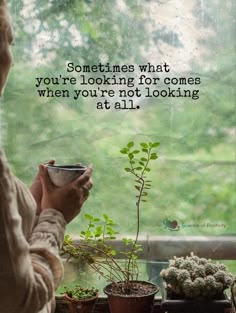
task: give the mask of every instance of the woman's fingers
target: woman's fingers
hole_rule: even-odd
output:
[[[50,165],[48,164],[53,165],[55,164],[55,159],[50,159],[52,160],[47,161],[44,163],[42,164],[46,165]]]
[[[71,183],[77,187],[81,187],[87,184],[91,185],[91,186],[90,190],[92,188],[92,184],[91,177],[93,170],[93,169],[92,165],[89,165],[85,172],[80,176],[73,182]]]
[[[43,190],[45,190],[49,191],[54,189],[55,187],[51,181],[51,180],[48,174],[47,169],[45,165],[41,164],[40,166],[39,164],[39,171],[40,179],[42,186]]]

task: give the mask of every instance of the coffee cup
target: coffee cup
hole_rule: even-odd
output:
[[[46,166],[47,168],[48,174],[53,184],[58,187],[61,187],[71,182],[83,174],[87,168],[83,165],[79,164],[80,165],[50,165],[50,164]]]

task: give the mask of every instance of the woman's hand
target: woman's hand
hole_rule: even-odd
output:
[[[29,188],[35,200],[37,205],[37,209],[36,214],[39,215],[41,213],[42,209],[41,205],[42,197],[42,185],[40,179],[40,175],[39,170],[37,174],[38,175],[36,175],[30,188]],[[49,164],[54,165],[55,161],[56,160],[51,160],[49,161],[43,164]]]
[[[62,187],[58,187],[54,186],[50,179],[45,165],[39,165],[39,175],[42,187],[42,197],[41,206],[42,210],[50,208],[56,209],[62,213],[67,223],[69,223],[75,217],[79,214],[82,206],[87,199],[89,195],[90,190],[93,186],[91,178],[92,172],[93,171],[92,166],[89,166],[85,172],[82,175],[72,182]]]

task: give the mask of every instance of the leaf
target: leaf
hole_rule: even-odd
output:
[[[140,180],[136,180],[134,181],[140,184],[142,184],[142,181]]]
[[[132,170],[129,168],[125,168],[126,173],[127,172],[130,172]]]
[[[153,160],[158,159],[158,156],[151,156],[150,159]]]
[[[128,156],[131,161],[134,157],[135,156],[131,153],[129,153]]]
[[[144,163],[143,162],[139,162],[140,165],[144,166]]]
[[[93,216],[89,214],[85,214],[84,217],[89,220],[92,221],[93,220]]]
[[[155,147],[157,147],[161,144],[158,142],[156,142],[152,144],[153,149]]]
[[[139,171],[140,170],[142,170],[142,167],[136,167],[135,169]]]
[[[128,148],[132,148],[134,146],[134,142],[129,142],[127,145]]]
[[[101,220],[98,218],[94,218],[93,221],[95,222],[99,222]]]
[[[116,255],[116,251],[115,250],[111,250],[110,253],[113,257],[114,256]]]
[[[150,172],[152,170],[150,168],[146,168],[145,170],[146,172]]]
[[[158,158],[157,154],[156,153],[152,153],[150,157],[151,160],[154,160]]]
[[[140,200],[143,202],[147,202],[147,200],[143,199]]]
[[[102,226],[97,226],[95,232],[95,234],[102,234],[103,230],[102,231]]]
[[[141,150],[144,152],[148,152],[148,149],[144,148]]]
[[[140,160],[144,162],[148,161],[147,160],[146,158],[142,157]]]
[[[141,187],[136,185],[134,186],[139,192],[141,188]]]
[[[131,153],[136,154],[137,154],[141,151],[138,150],[135,150]]]
[[[92,232],[89,230],[88,229],[85,233],[86,238],[87,237],[91,237],[92,236]]]
[[[109,218],[107,214],[103,214],[103,217],[106,222],[107,220],[108,222]]]
[[[70,240],[70,235],[68,234],[67,233],[64,237],[65,242],[66,240]]]
[[[149,146],[145,143],[140,143],[140,146],[144,147],[142,148],[147,148]]]
[[[109,219],[107,223],[107,225],[111,226],[115,226],[116,224],[112,221],[114,220]]]
[[[128,150],[129,149],[125,148],[121,150],[120,149],[120,153],[125,154],[127,154]]]

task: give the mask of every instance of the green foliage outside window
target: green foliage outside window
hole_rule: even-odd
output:
[[[149,205],[142,214],[142,229],[143,233],[168,235],[235,234],[235,228],[235,109],[234,102],[235,70],[233,66],[235,31],[233,22],[236,3],[209,0],[206,7],[203,1],[191,1],[189,28],[193,27],[196,32],[196,38],[190,39],[196,42],[200,53],[193,51],[193,57],[183,54],[190,42],[184,41],[178,28],[171,27],[172,20],[167,16],[165,25],[156,18],[151,17],[153,1],[126,0],[123,7],[118,5],[119,1],[87,1],[83,0],[51,1],[33,1],[9,0],[15,32],[15,43],[12,48],[15,60],[4,98],[3,118],[6,126],[5,133],[5,147],[13,172],[29,185],[37,169],[37,164],[54,156],[58,163],[72,163],[80,161],[84,164],[94,163],[94,187],[89,200],[83,209],[87,214],[107,213],[122,226],[119,232],[134,233],[135,217],[130,206],[134,194],[124,193],[124,189],[131,190],[126,177],[120,170],[123,166],[123,159],[118,149],[128,141],[158,141],[162,143],[159,152],[161,157],[150,175],[154,186]],[[97,64],[101,62],[113,64],[141,64],[145,62],[154,63],[175,51],[183,52],[182,62],[184,66],[187,61],[188,73],[179,71],[178,75],[188,75],[202,77],[201,96],[198,101],[165,99],[143,100],[139,111],[131,112],[97,111],[93,99],[84,99],[80,101],[60,98],[38,98],[35,86],[35,77],[56,76],[64,72],[65,62],[69,61],[81,64]],[[176,221],[181,225],[179,231],[170,231],[162,222],[165,220]],[[70,233],[77,232],[83,220],[82,215],[69,226]],[[204,224],[226,225],[221,227],[183,227],[197,221]]]

